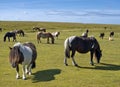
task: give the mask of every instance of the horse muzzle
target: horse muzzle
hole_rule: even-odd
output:
[[[11,64],[13,68],[16,68],[16,64],[14,63],[12,64]]]

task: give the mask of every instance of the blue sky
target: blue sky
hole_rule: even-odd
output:
[[[3,21],[40,21],[57,22],[69,22],[86,23],[92,23],[109,24],[120,24],[120,0],[0,0],[0,20]]]

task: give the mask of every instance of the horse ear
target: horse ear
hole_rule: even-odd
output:
[[[9,47],[10,51],[12,48],[13,47]]]

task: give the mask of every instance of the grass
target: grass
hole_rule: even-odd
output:
[[[3,87],[25,87],[23,86],[32,87],[83,87],[119,87],[120,85],[120,57],[119,59],[120,53],[120,29],[120,25],[110,25],[100,24],[102,25],[94,24],[89,24],[69,23],[65,23],[35,22],[7,22],[1,21],[0,23],[0,27],[4,28],[3,32],[0,32],[0,82],[0,86]],[[37,61],[36,60],[37,66],[32,72],[34,73],[30,76],[27,76],[27,80],[18,79],[18,81],[15,77],[16,75],[16,71],[10,65],[8,57],[9,57],[9,46],[14,46],[12,45],[16,42],[3,42],[3,37],[6,31],[14,30],[15,29],[22,29],[25,31],[26,35],[25,37],[21,37],[17,36],[17,40],[20,42],[24,42],[28,41],[33,42],[36,46],[38,54]],[[89,57],[90,57],[89,53],[85,54],[80,54],[76,53],[75,58],[76,62],[81,66],[79,67],[74,67],[71,62],[71,59],[68,59],[68,62],[69,66],[65,66],[63,62],[64,56],[64,50],[63,46],[64,40],[68,37],[73,35],[77,35],[80,36],[88,27],[89,31],[89,35],[93,35],[96,37],[100,44],[102,51],[103,55],[100,64],[95,63],[95,66],[91,66],[89,63]],[[36,32],[33,32],[32,29],[33,26],[37,26],[44,27],[46,28],[48,32],[58,31],[62,32],[59,38],[55,40],[55,44],[46,44],[46,39],[42,39],[42,43],[38,44],[36,40]],[[108,41],[109,31],[115,31],[115,34],[114,41]],[[105,32],[105,37],[103,40],[99,38],[99,33],[101,32]],[[22,77],[22,73],[21,68],[22,68],[20,65],[20,74]],[[108,27],[106,30],[103,28],[107,26]]]

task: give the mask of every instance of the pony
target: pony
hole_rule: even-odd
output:
[[[99,37],[103,39],[105,35],[104,33],[100,33]]]
[[[33,31],[37,31],[46,32],[46,29],[45,28],[33,27]]]
[[[82,37],[88,37],[88,34],[89,30],[87,28],[86,32],[84,32],[82,33]]]
[[[12,37],[14,42],[15,40],[16,42],[16,33],[11,31],[12,32],[6,32],[4,36],[4,41],[5,43],[7,36],[8,38],[9,43],[10,41],[11,36]]]
[[[47,38],[47,43],[51,43],[49,41],[49,38],[51,38],[51,42],[53,45],[54,43],[54,38],[52,34],[48,32],[38,32],[37,35],[37,42],[39,43],[40,42],[41,44],[41,40],[39,39],[43,38]]]
[[[111,31],[109,36],[109,40],[112,41],[113,41],[114,32],[112,31]]]
[[[22,66],[22,70],[23,72],[22,79],[25,80],[26,78],[26,74],[32,75],[30,74],[32,74],[31,69],[31,68],[35,68],[36,66],[36,65],[35,61],[37,57],[37,53],[36,48],[34,44],[30,42],[23,43],[23,44],[19,42],[17,43],[15,43],[13,47],[9,47],[10,49],[9,55],[9,59],[10,63],[13,68],[16,68],[17,74],[16,75],[16,79],[19,79],[20,78],[19,71],[19,64],[23,65]]]
[[[16,34],[19,34],[19,36],[23,36],[23,38],[25,34],[23,30],[19,29],[21,30],[16,30]]]
[[[90,64],[93,65],[94,65],[93,58],[93,56],[95,56],[97,60],[97,63],[99,63],[102,55],[102,53],[100,49],[100,46],[98,42],[95,37],[84,37],[80,36],[82,37],[74,36],[70,36],[72,37],[68,37],[64,42],[64,51],[65,55],[64,59],[64,63],[67,67],[68,63],[67,65],[67,58],[71,58],[70,57],[72,58],[72,62],[74,66],[78,66],[78,65],[75,61],[74,56],[76,51],[79,53],[86,53],[90,52]]]
[[[53,32],[52,34],[55,38],[56,36],[58,40],[58,36],[60,35],[60,32]]]

